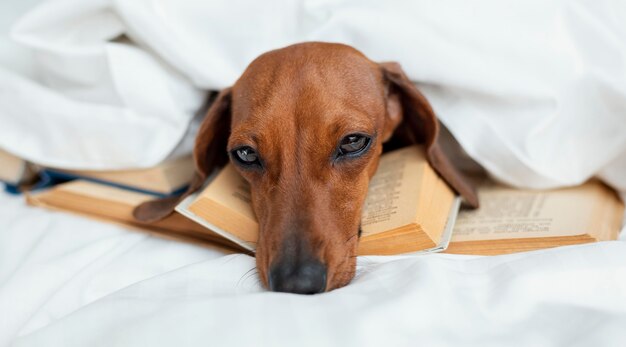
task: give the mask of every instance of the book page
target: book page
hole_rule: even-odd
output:
[[[421,147],[414,146],[391,152],[381,157],[378,170],[370,182],[367,197],[363,208],[362,221],[362,237],[368,236],[416,223],[417,206],[426,170],[428,166]],[[412,210],[406,206],[416,206]]]
[[[436,190],[436,175],[425,159],[423,148],[418,146],[412,146],[385,154],[381,157],[378,170],[370,182],[368,194],[365,201],[362,216],[362,234],[363,238],[396,229],[411,226],[418,228],[418,211],[428,214],[432,197]],[[212,208],[205,205],[210,201],[225,209],[210,221],[224,229],[232,228],[236,219],[244,223],[256,225],[256,219],[250,203],[250,192],[248,183],[239,175],[233,165],[228,164],[200,194],[196,202],[190,204],[189,209],[198,215],[203,215]],[[448,215],[452,198],[449,203],[441,208],[444,213],[443,223]],[[440,234],[442,230],[435,231]]]
[[[572,236],[589,234],[594,217],[604,205],[603,198],[607,192],[607,188],[597,181],[592,181],[581,186],[556,190],[535,191],[531,190],[518,190],[498,185],[492,183],[479,189],[480,208],[476,210],[462,210],[459,215],[454,230],[452,242],[475,241],[523,238]]]
[[[249,184],[236,170],[232,164],[227,164],[222,170],[200,195],[201,198],[205,198],[217,201],[226,208],[233,210],[247,218],[256,220],[251,204],[251,196]]]
[[[415,223],[415,217],[416,209],[407,211],[403,206],[417,206],[417,203],[420,187],[427,164],[421,147],[414,146],[392,152],[381,157],[379,167],[375,175],[370,182],[368,194],[364,205],[362,221],[363,236],[385,231]],[[255,218],[251,205],[249,185],[245,179],[241,177],[231,163],[225,167],[200,195],[201,197],[217,201],[222,205],[249,218]]]

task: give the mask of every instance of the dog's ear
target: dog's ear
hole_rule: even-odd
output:
[[[222,91],[211,105],[197,133],[194,150],[195,173],[188,188],[182,195],[163,198],[145,202],[136,207],[133,212],[134,219],[146,223],[160,220],[171,214],[178,203],[191,194],[200,189],[213,170],[225,164],[228,159],[226,147],[230,132],[231,112],[231,88]]]
[[[421,143],[425,145],[427,159],[431,165],[453,189],[463,197],[470,206],[478,208],[478,200],[475,190],[469,182],[451,163],[438,144],[439,134],[439,124],[432,108],[426,99],[408,78],[398,63],[390,62],[380,64],[386,84],[387,117],[383,137],[385,141],[392,137],[403,145]]]
[[[213,170],[224,165],[228,160],[228,156],[226,150],[228,139],[230,134],[231,118],[231,87],[220,92],[208,111],[197,133],[194,150],[194,158],[197,172],[202,178],[203,182]]]

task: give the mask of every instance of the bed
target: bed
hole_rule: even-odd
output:
[[[437,254],[423,256],[359,257],[357,276],[349,286],[320,295],[312,296],[268,292],[259,286],[252,257],[228,252],[217,247],[201,246],[165,239],[122,227],[68,214],[26,206],[21,196],[0,194],[0,346],[173,346],[227,345],[232,346],[345,346],[416,345],[441,346],[456,345],[497,346],[623,346],[626,330],[626,241],[614,241],[492,257]]]
[[[576,185],[596,176],[626,196],[626,67],[623,63],[626,39],[624,2],[598,1],[455,2],[349,0],[321,1],[73,0],[13,0],[0,3],[0,148],[38,164],[69,169],[117,169],[149,167],[169,157],[190,153],[197,117],[208,92],[230,86],[253,58],[267,50],[310,39],[351,44],[376,61],[397,60],[431,103],[438,116],[467,153],[498,180],[519,187],[546,188]],[[349,286],[319,295],[307,296],[268,292],[259,285],[252,257],[213,247],[179,242],[81,217],[27,206],[22,197],[0,193],[0,346],[382,346],[625,346],[626,337],[626,232],[620,240],[492,257],[435,254],[421,256],[359,257],[357,275]]]

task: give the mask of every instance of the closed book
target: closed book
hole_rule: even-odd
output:
[[[175,213],[160,221],[151,223],[144,223],[136,221],[132,215],[133,209],[143,202],[154,199],[153,195],[83,180],[75,180],[63,183],[44,190],[27,193],[27,202],[31,205],[69,212],[101,220],[125,225],[137,229],[149,231],[161,236],[171,237],[188,241],[213,243],[221,245],[233,250],[241,250],[237,245],[187,219],[179,214]]]
[[[191,156],[185,156],[179,158],[167,160],[153,167],[141,169],[117,170],[73,170],[53,168],[46,168],[43,174],[49,176],[47,178],[54,182],[61,182],[76,179],[88,180],[94,182],[116,186],[128,190],[132,190],[143,193],[161,197],[179,194],[184,190],[191,180],[194,174],[194,164]]]

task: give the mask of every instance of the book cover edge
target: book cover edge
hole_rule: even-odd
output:
[[[451,241],[454,228],[460,209],[461,204],[461,200],[460,196],[455,196],[452,204],[450,210],[441,238],[439,242],[436,246],[426,249],[418,251],[405,253],[400,253],[397,255],[419,255],[442,252],[447,249]]]
[[[184,199],[175,207],[175,211],[179,213],[189,219],[197,223],[219,235],[240,246],[247,250],[254,252],[255,248],[252,244],[241,239],[229,233],[222,229],[217,227],[203,218],[197,215],[189,210],[189,206],[196,200],[200,193],[195,193],[190,195]]]

